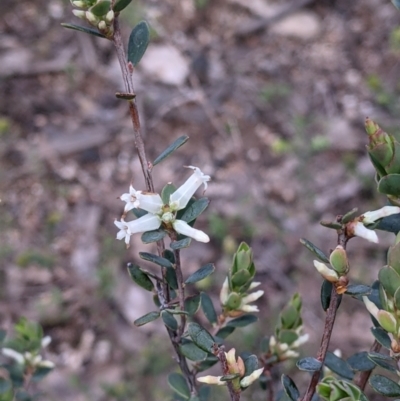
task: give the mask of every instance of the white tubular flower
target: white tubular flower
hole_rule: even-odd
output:
[[[115,220],[114,223],[119,229],[120,231],[117,233],[116,238],[116,239],[120,240],[125,239],[125,242],[128,247],[129,245],[129,244],[131,233],[127,224],[122,218],[121,221],[119,221]]]
[[[282,354],[282,358],[288,359],[291,358],[297,358],[299,357],[299,353],[296,351],[292,350],[288,350]]]
[[[227,302],[229,295],[229,282],[228,278],[226,278],[222,286],[220,293],[220,299],[221,305],[225,305],[226,301]]]
[[[378,318],[379,308],[371,301],[365,296],[362,297],[362,298],[365,305],[370,314],[377,320],[378,320]]]
[[[125,223],[127,224],[130,235],[133,234],[138,233],[155,230],[159,228],[161,224],[161,218],[158,216],[154,214],[149,213],[135,220]]]
[[[129,193],[124,193],[124,194],[120,196],[120,199],[126,203],[124,210],[124,213],[126,213],[134,208],[138,208],[139,204],[138,195],[141,194],[141,191],[137,191],[133,188],[132,184],[129,188]]]
[[[379,241],[376,232],[365,227],[363,223],[359,222],[355,222],[352,227],[353,227],[353,231],[355,236],[363,238],[369,241],[374,243],[378,243]]]
[[[259,286],[260,284],[261,286],[261,282],[253,282],[250,284],[249,291]]]
[[[264,294],[264,292],[263,290],[259,290],[257,291],[252,293],[242,298],[242,304],[248,304],[257,300]]]
[[[143,193],[139,190],[136,196],[137,200],[139,206],[136,206],[146,211],[153,214],[160,214],[162,211],[163,202],[159,194],[153,193]]]
[[[264,370],[264,368],[260,368],[252,372],[249,376],[245,376],[240,382],[240,386],[244,388],[248,387],[249,386],[260,377]]]
[[[25,360],[24,356],[20,353],[10,348],[3,348],[1,351],[3,355],[4,355],[16,361],[18,364],[23,365],[25,364]]]
[[[187,223],[182,220],[175,220],[172,224],[176,232],[187,236],[193,238],[198,241],[206,243],[210,241],[210,239],[207,234],[200,230],[195,229],[192,227]]]
[[[43,368],[52,369],[56,366],[55,365],[52,361],[46,360],[44,360],[40,362],[37,366]]]
[[[302,335],[296,340],[291,344],[291,348],[297,348],[309,341],[309,334],[305,334],[303,335]]]
[[[86,6],[84,2],[79,0],[75,0],[77,1],[72,1],[72,4],[77,7],[80,8],[85,8],[85,6]]]
[[[382,218],[387,217],[394,214],[399,214],[400,212],[400,208],[396,206],[386,206],[376,210],[367,212],[363,214],[364,219],[362,220],[363,224],[371,224]]]
[[[86,19],[86,12],[82,10],[74,10],[76,9],[72,10],[72,13],[77,17],[81,19]]]
[[[185,208],[189,201],[200,186],[204,183],[204,190],[208,189],[207,188],[207,183],[210,179],[210,175],[205,175],[199,168],[192,166],[188,166],[188,168],[194,169],[194,173],[188,178],[186,182],[173,193],[170,196],[170,200],[169,204],[172,210],[176,211]]]
[[[259,312],[259,310],[258,306],[254,305],[242,305],[244,306],[240,306],[240,308],[237,309],[239,310],[248,313]]]
[[[221,381],[222,376],[213,376],[209,375],[207,376],[199,377],[198,376],[197,381],[208,384],[225,385],[228,383],[224,381]]]

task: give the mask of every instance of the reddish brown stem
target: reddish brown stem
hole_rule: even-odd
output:
[[[372,372],[372,370],[367,370],[369,371],[364,371],[360,372],[358,376],[354,381],[355,384],[363,391],[364,391],[365,387],[370,376]],[[370,352],[379,352],[381,348],[381,345],[375,340],[373,344],[370,349]]]

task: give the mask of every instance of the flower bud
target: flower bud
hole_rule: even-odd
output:
[[[85,16],[88,22],[95,26],[99,23],[99,19],[93,13],[89,11],[86,11]]]
[[[81,8],[85,8],[86,6],[86,5],[83,1],[77,0],[73,1],[72,0],[72,5],[74,5],[76,7]]]
[[[234,310],[239,308],[241,304],[242,300],[242,297],[238,294],[233,292],[233,293],[230,294],[227,301],[224,306],[225,306],[229,309]]]
[[[72,10],[72,13],[77,17],[82,19],[86,19],[86,12],[82,10]]]
[[[105,21],[110,24],[111,23],[113,22],[114,18],[114,12],[115,11],[111,10],[106,14],[105,19]]]
[[[331,282],[334,283],[338,281],[339,277],[337,273],[333,270],[327,267],[324,263],[314,260],[314,265],[317,270],[326,280]]]
[[[349,269],[349,267],[347,255],[345,250],[342,245],[338,245],[332,252],[330,256],[330,263],[334,270],[340,275],[344,275],[348,273]]]

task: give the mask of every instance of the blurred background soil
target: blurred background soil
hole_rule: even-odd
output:
[[[384,206],[385,198],[376,194],[373,169],[366,155],[363,122],[368,115],[393,134],[399,132],[400,14],[387,0],[322,0],[318,1],[256,0],[134,0],[121,17],[126,43],[131,28],[144,17],[151,25],[152,41],[134,76],[143,132],[151,161],[176,138],[187,134],[191,140],[171,157],[153,169],[157,191],[170,181],[179,186],[190,174],[182,166],[195,165],[213,177],[207,192],[212,204],[196,225],[211,235],[210,245],[195,243],[182,254],[186,276],[208,262],[216,263],[216,273],[202,286],[213,293],[217,304],[219,291],[236,245],[245,239],[253,248],[264,296],[260,301],[260,322],[230,336],[226,346],[256,352],[262,336],[272,334],[278,312],[296,290],[303,296],[305,330],[312,337],[303,355],[316,355],[325,318],[319,303],[320,278],[314,270],[312,256],[298,241],[305,236],[327,253],[336,245],[335,233],[317,224],[358,206],[361,213]],[[58,367],[41,385],[42,400],[169,400],[165,375],[177,368],[163,326],[157,322],[136,329],[132,321],[155,308],[150,295],[133,284],[126,273],[126,262],[138,260],[138,251],[154,251],[154,246],[141,244],[140,236],[133,236],[129,250],[115,238],[117,230],[112,222],[122,214],[123,204],[118,198],[132,183],[136,189],[144,188],[126,103],[114,97],[124,87],[111,42],[62,28],[60,22],[82,23],[73,16],[68,0],[1,0],[0,12],[0,323],[9,330],[21,315],[40,322],[53,340],[47,355]],[[373,342],[368,314],[358,302],[347,297],[342,304],[330,350],[340,348],[346,358],[356,351],[367,350]],[[352,282],[371,283],[384,263],[386,250],[393,236],[380,232],[380,245],[371,245],[355,238],[349,245]],[[298,386],[304,391],[309,375],[292,370]],[[254,386],[243,399],[264,400],[266,395]],[[215,391],[214,398],[228,399],[227,393]]]

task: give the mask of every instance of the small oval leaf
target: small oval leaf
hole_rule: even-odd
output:
[[[184,212],[180,219],[188,223],[193,221],[194,220],[207,208],[210,202],[209,198],[204,197],[197,200],[187,207]]]
[[[129,262],[127,268],[129,274],[133,281],[141,287],[148,291],[153,291],[154,287],[154,285],[150,278],[140,269],[140,267],[134,264],[130,263]]]
[[[226,325],[226,326],[237,327],[244,327],[258,321],[258,317],[254,315],[248,314],[246,314],[239,317],[229,321]]]
[[[364,285],[348,285],[345,294],[353,296],[369,295],[370,294],[372,290],[371,287]]]
[[[154,160],[153,165],[154,166],[158,164],[169,156],[176,150],[188,141],[189,137],[186,135],[184,135],[178,138]]]
[[[204,292],[201,292],[201,306],[204,313],[210,323],[215,324],[217,323],[217,315],[213,304],[211,299],[209,295]]]
[[[283,374],[281,378],[282,384],[285,392],[291,401],[297,401],[300,397],[300,393],[292,379],[288,376],[284,374]]]
[[[161,194],[161,197],[164,204],[169,204],[170,200],[170,195],[176,191],[176,187],[173,184],[169,183],[163,187]]]
[[[218,331],[215,335],[217,341],[218,339],[218,342],[223,339],[225,339],[231,334],[232,334],[235,329],[235,327],[233,326],[226,326],[222,328],[218,330]]]
[[[391,340],[388,334],[385,330],[380,327],[375,327],[371,328],[371,331],[377,342],[378,341],[384,348],[388,349],[391,349]]]
[[[198,347],[192,342],[188,341],[180,346],[180,350],[183,355],[190,360],[198,362],[203,361],[207,358],[208,354],[204,351]]]
[[[90,8],[90,12],[92,12],[95,16],[100,17],[101,17],[107,14],[110,9],[111,5],[111,1],[109,0],[100,0],[102,1],[98,1],[95,5]]]
[[[141,237],[142,242],[146,244],[151,243],[153,243],[162,240],[167,234],[165,230],[161,229],[156,229],[158,230],[148,231],[143,233]]]
[[[365,351],[354,354],[351,357],[347,359],[347,362],[353,370],[358,371],[368,371],[374,369],[376,365],[375,364],[368,356],[368,352]]]
[[[210,263],[209,263],[205,265],[201,267],[201,268],[191,275],[186,279],[185,284],[192,284],[196,282],[200,281],[212,274],[215,270],[215,268],[214,264]]]
[[[171,262],[167,259],[150,253],[144,252],[139,252],[139,256],[144,260],[146,260],[163,267],[169,268],[167,267],[173,267]]]
[[[352,380],[354,376],[354,373],[348,363],[331,352],[327,352],[324,363],[326,367],[327,367],[332,371],[342,377],[349,380]]]
[[[397,370],[395,365],[394,367],[394,360],[389,356],[378,353],[370,352],[369,354],[368,352],[368,356],[371,360],[373,362],[377,365],[391,372],[396,373]]]
[[[249,355],[248,357],[244,359],[245,371],[245,376],[247,376],[254,372],[257,368],[258,370],[258,357],[255,355]]]
[[[346,224],[352,220],[357,216],[358,208],[354,208],[348,212],[342,217],[341,222],[342,224]]]
[[[333,285],[332,283],[326,280],[324,280],[321,287],[321,291],[320,295],[321,303],[322,306],[324,311],[328,311],[326,310],[328,309],[330,304],[331,296]]]
[[[134,323],[135,326],[139,327],[155,320],[160,317],[160,312],[156,311],[153,311],[135,320]]]
[[[168,377],[168,383],[172,390],[185,399],[189,400],[190,398],[190,391],[186,381],[183,375],[173,372],[175,373],[171,373]]]
[[[299,370],[313,372],[318,371],[322,368],[322,363],[315,358],[311,357],[305,357],[296,362],[296,366],[297,366]]]
[[[207,352],[211,352],[214,344],[215,343],[213,338],[209,332],[197,323],[190,323],[188,326],[188,333],[194,343],[200,348]]]
[[[61,23],[62,26],[68,29],[76,30],[77,31],[82,32],[98,37],[107,39],[106,36],[98,32],[97,30],[73,24],[65,23]]]
[[[120,12],[124,9],[130,4],[132,0],[117,0],[114,5],[113,10],[115,12]]]
[[[168,267],[166,270],[166,280],[171,289],[176,290],[178,289],[178,284],[177,280],[176,271],[173,267]]]
[[[378,186],[378,191],[381,193],[388,195],[400,196],[400,174],[390,174],[385,176],[379,181]]]
[[[201,297],[200,294],[187,298],[185,301],[185,311],[187,311],[188,312],[190,316],[192,316],[199,310],[201,301]]]
[[[150,33],[148,24],[144,21],[142,21],[134,27],[130,35],[128,45],[128,61],[132,63],[135,67],[137,65],[143,56],[147,48],[150,38]]]
[[[301,238],[300,241],[300,243],[306,247],[309,250],[321,261],[325,263],[330,263],[329,260],[329,258],[316,246],[305,238]]]
[[[176,250],[183,249],[189,247],[189,246],[191,242],[191,238],[187,237],[183,239],[178,241],[172,241],[170,245],[171,249]]]
[[[176,331],[178,328],[178,324],[176,320],[172,314],[165,310],[161,312],[161,316],[164,323],[168,328],[174,331]]]
[[[393,397],[400,396],[400,387],[397,383],[390,379],[384,376],[380,375],[374,375],[369,379],[369,383],[374,390],[381,394],[389,397]]]

